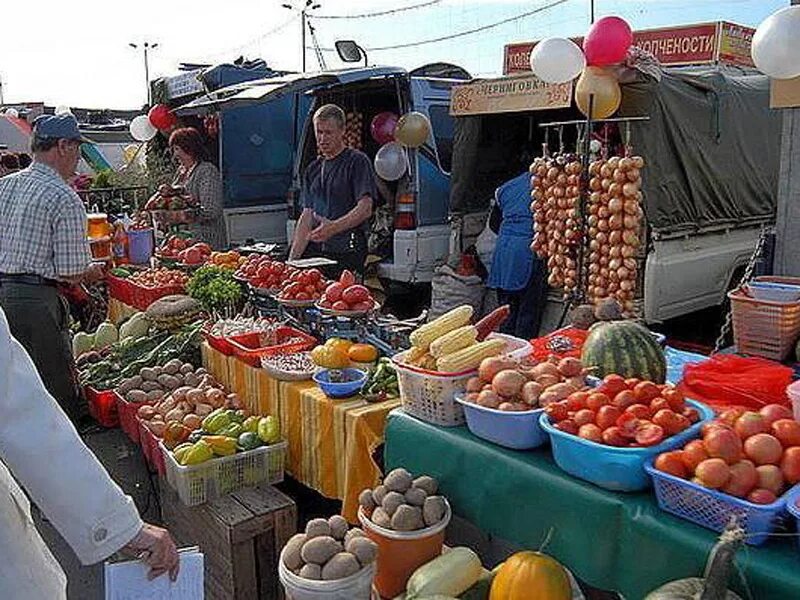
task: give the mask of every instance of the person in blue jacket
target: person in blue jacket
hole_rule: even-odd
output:
[[[508,304],[512,310],[510,316],[501,328],[502,332],[527,340],[535,338],[538,334],[546,299],[546,264],[530,248],[533,236],[533,218],[530,208],[530,174],[525,172],[500,186],[495,193],[495,200],[490,218],[490,227],[498,236],[486,287],[497,289],[499,305]]]

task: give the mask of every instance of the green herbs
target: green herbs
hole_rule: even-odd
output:
[[[197,270],[187,284],[187,291],[190,296],[201,302],[208,311],[223,311],[230,307],[235,306],[240,300],[242,296],[241,286],[234,280],[232,271],[216,266],[204,266]]]

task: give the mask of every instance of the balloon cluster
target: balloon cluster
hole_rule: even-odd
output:
[[[569,82],[578,77],[575,89],[575,101],[581,113],[594,119],[608,118],[616,112],[621,102],[621,91],[614,70],[608,69],[624,60],[633,41],[633,35],[630,27],[624,19],[614,16],[600,18],[591,26],[584,40],[582,49],[570,39],[552,37],[538,42],[531,53],[530,62],[534,74],[547,83],[557,84]]]
[[[131,134],[134,139],[140,142],[150,141],[159,131],[168,132],[177,126],[178,120],[175,114],[165,104],[157,104],[150,109],[147,115],[140,115],[134,118],[131,122],[129,128]]]
[[[384,180],[393,181],[400,179],[408,168],[407,148],[418,148],[426,142],[431,132],[431,125],[427,116],[420,112],[412,111],[400,117],[390,112],[381,112],[373,118],[370,125],[370,132],[374,140],[382,145],[376,154],[374,164],[376,173]]]

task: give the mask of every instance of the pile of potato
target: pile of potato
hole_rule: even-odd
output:
[[[421,476],[415,479],[407,470],[399,468],[390,472],[384,479],[383,483],[372,490],[366,489],[359,495],[359,503],[373,523],[385,529],[406,532],[419,530],[436,525],[445,517],[446,503],[443,497],[436,494],[438,490],[438,480],[428,476]]]
[[[283,552],[284,565],[296,575],[310,580],[337,580],[351,576],[376,560],[377,554],[377,544],[366,537],[360,528],[350,528],[346,520],[341,515],[335,515],[327,519],[317,518],[308,522],[305,532],[294,535],[287,543]]]
[[[174,390],[183,386],[198,387],[208,373],[202,368],[197,369],[189,363],[185,363],[176,358],[162,366],[148,367],[141,368],[137,376],[122,380],[117,388],[117,392],[129,402],[140,403],[159,401]]]
[[[513,412],[534,410],[565,399],[572,393],[586,388],[585,378],[586,372],[580,360],[570,357],[559,360],[555,358],[535,365],[516,361],[507,357],[493,357],[485,359],[481,363],[478,376],[470,379],[467,384],[466,400],[487,408]]]

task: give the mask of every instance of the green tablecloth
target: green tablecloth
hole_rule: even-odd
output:
[[[659,511],[653,492],[626,494],[607,491],[564,474],[554,463],[548,447],[526,452],[507,450],[474,437],[465,427],[442,428],[424,423],[396,410],[390,414],[385,434],[386,444],[385,457],[387,469],[403,466],[416,474],[427,474],[437,477],[456,514],[466,519],[487,533],[527,548],[538,548],[552,527],[553,533],[547,550],[592,587],[620,592],[629,600],[636,600],[666,581],[702,574],[707,555],[716,540],[715,533]],[[742,548],[737,559],[749,588],[749,596],[737,575],[730,586],[746,599],[760,600],[800,598],[800,550],[795,539],[769,540],[764,546]]]

